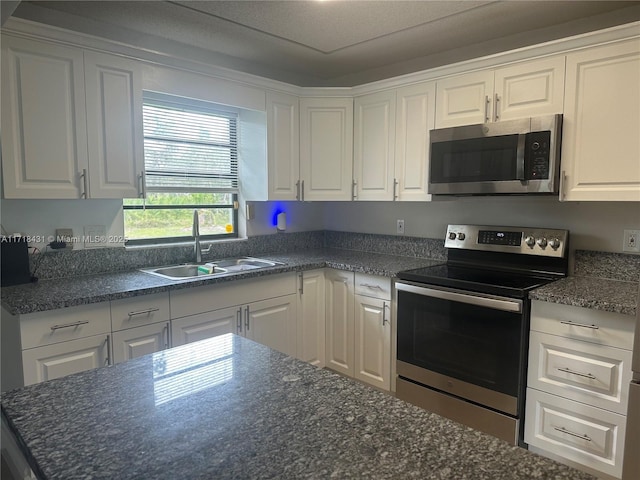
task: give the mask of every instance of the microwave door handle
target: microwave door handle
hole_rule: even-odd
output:
[[[525,170],[525,158],[526,138],[526,134],[519,134],[518,137],[517,151],[516,160],[516,179],[524,182],[526,181]]]

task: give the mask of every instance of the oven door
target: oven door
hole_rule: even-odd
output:
[[[397,374],[404,378],[513,415],[518,413],[518,396],[521,392],[521,380],[526,354],[524,350],[526,330],[522,299],[507,298],[441,287],[435,287],[404,281],[395,283],[398,297],[397,328]]]

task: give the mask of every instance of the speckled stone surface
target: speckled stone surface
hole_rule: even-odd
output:
[[[400,271],[443,263],[443,260],[424,259],[337,249],[311,249],[303,252],[263,254],[259,257],[283,263],[281,265],[260,270],[251,270],[201,279],[172,281],[138,271],[111,273],[45,280],[35,283],[2,288],[0,292],[3,309],[13,315],[30,313],[160,292],[211,284],[226,283],[232,281],[294,271],[300,271],[326,267],[393,277]]]
[[[636,255],[592,251],[576,250],[575,255],[574,275],[544,286],[529,293],[531,299],[612,312],[635,316],[639,300],[638,295],[640,276],[640,256]]]
[[[640,255],[592,251],[576,250],[575,255],[575,259],[574,272],[576,276],[583,276],[603,278],[625,281],[640,282]]]
[[[404,256],[430,258],[443,260],[447,260],[447,252],[445,248],[443,239],[435,239],[405,236],[382,235],[350,232],[325,231],[325,246],[329,248],[334,248],[381,253]]]
[[[290,479],[312,478],[501,480],[532,479],[587,480],[593,477],[428,412],[347,378],[314,367],[232,334],[168,350],[111,367],[94,370],[13,391],[2,395],[2,410],[36,473],[43,479]]]
[[[612,312],[635,316],[638,302],[638,293],[639,285],[635,282],[628,282],[592,277],[582,277],[574,276],[559,280],[532,291],[528,294],[531,299]]]

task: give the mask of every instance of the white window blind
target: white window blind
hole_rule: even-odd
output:
[[[202,106],[188,100],[178,102],[166,100],[165,96],[145,94],[143,109],[146,190],[150,192],[221,192],[238,193],[237,127],[237,114]]]

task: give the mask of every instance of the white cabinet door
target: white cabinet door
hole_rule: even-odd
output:
[[[83,55],[83,50],[2,35],[2,166],[5,198],[79,198],[84,195],[82,173],[88,170]]]
[[[640,201],[640,142],[638,138],[640,127],[640,38],[620,43],[583,50],[567,55],[567,73],[562,146],[562,159],[563,183],[561,187],[561,200],[626,201]]]
[[[104,366],[110,364],[110,335],[97,335],[80,339],[30,349],[22,351],[22,357],[25,385],[33,384]]]
[[[325,366],[325,278],[323,269],[301,272],[301,284],[298,309],[297,332],[297,358],[317,366],[321,368]]]
[[[232,307],[223,309],[207,312],[171,320],[171,332],[172,346],[178,346],[228,333],[241,333],[238,329],[238,323],[240,319],[240,307]]]
[[[559,113],[563,112],[565,56],[558,56],[547,59],[527,61],[494,70],[488,70],[466,74],[444,79],[437,82],[436,128],[440,128],[476,124]]]
[[[354,273],[328,269],[325,275],[326,281],[326,367],[350,376],[354,376]]]
[[[148,354],[153,353],[169,348],[170,326],[169,322],[146,325],[125,330],[119,331],[113,333],[113,363],[119,363]]]
[[[395,147],[396,101],[396,91],[385,91],[355,98],[354,125],[354,167],[353,180],[355,184],[355,200],[394,200],[395,194],[394,163]]]
[[[330,201],[351,200],[352,196],[353,136],[353,102],[351,98],[301,98],[300,103],[300,154],[301,200],[326,200]]]
[[[266,95],[267,123],[268,200],[299,200],[300,177],[299,146],[299,102],[298,97],[281,93],[268,91]]]
[[[297,296],[294,294],[249,304],[243,307],[244,313],[244,333],[246,337],[271,348],[292,356],[296,356],[296,328]]]
[[[481,124],[489,121],[493,118],[493,104],[492,100],[494,88],[494,73],[492,70],[476,72],[444,79],[437,82],[436,113],[435,125],[437,129],[462,125]]]
[[[559,56],[546,59],[521,63],[511,66],[495,70],[494,121],[508,120],[536,116],[563,113],[565,66],[565,56]]]
[[[357,295],[355,295],[355,378],[388,391],[391,383],[391,342],[390,301]]]
[[[87,51],[84,55],[86,91],[88,154],[89,156],[89,191],[92,198],[134,198],[142,195],[142,178],[144,167],[143,148],[142,87],[140,63],[116,56]]]
[[[435,127],[435,82],[428,82],[400,88],[396,91],[397,101],[395,148],[395,169],[394,178],[397,183],[395,190],[397,200],[404,201],[428,201],[432,198],[427,192],[429,157],[429,131]]]

